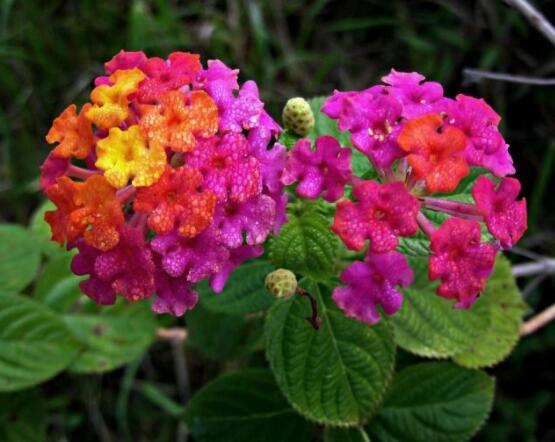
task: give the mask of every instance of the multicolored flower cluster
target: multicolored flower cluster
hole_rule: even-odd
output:
[[[350,164],[351,151],[329,136],[316,139],[316,150],[311,150],[308,139],[299,140],[288,154],[282,181],[285,185],[298,181],[297,193],[306,198],[321,197],[332,203],[344,195],[346,185],[351,186],[351,198],[338,201],[332,229],[350,250],[367,252],[364,261],[355,261],[344,270],[340,277],[346,286],[336,288],[332,296],[339,307],[348,315],[371,325],[379,320],[379,305],[387,315],[395,313],[402,306],[402,296],[397,287],[409,285],[414,277],[407,258],[397,250],[399,238],[416,235],[420,229],[430,240],[429,279],[441,281],[436,291],[442,297],[456,300],[456,308],[468,308],[484,288],[493,268],[496,253],[502,248],[511,248],[526,231],[526,202],[517,198],[521,186],[517,179],[505,177],[515,172],[508,147],[498,128],[500,118],[484,100],[462,95],[452,99],[444,96],[440,83],[427,81],[418,73],[392,72],[380,84],[361,91],[336,92],[325,101],[321,111],[338,122],[339,130],[349,132],[352,145],[367,157],[377,175],[376,180],[365,180],[352,175]],[[433,195],[454,192],[473,167],[485,169],[472,188],[474,204],[451,197]],[[429,218],[430,210],[450,216],[437,227]],[[493,240],[483,242],[480,222],[485,224]]]
[[[238,84],[238,72],[217,60],[210,60],[204,68],[197,54],[174,52],[166,60],[136,52],[121,52],[105,64],[106,76],[97,77],[89,102],[79,109],[72,103],[56,119],[46,137],[48,143],[57,143],[41,167],[41,187],[57,208],[44,216],[51,227],[53,240],[79,250],[71,265],[76,274],[90,277],[80,284],[83,292],[100,304],[114,304],[117,293],[131,300],[145,299],[156,293],[153,311],[181,315],[196,304],[198,297],[192,286],[203,279],[209,279],[213,290],[222,291],[230,273],[244,261],[263,254],[262,244],[271,231],[277,232],[285,219],[286,198],[280,178],[285,160],[285,147],[273,142],[282,129],[265,111],[255,81]]]

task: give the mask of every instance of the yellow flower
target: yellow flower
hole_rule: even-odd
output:
[[[132,125],[125,132],[116,127],[110,129],[108,137],[97,141],[97,157],[96,166],[105,171],[105,177],[112,186],[119,188],[126,186],[131,178],[133,186],[149,186],[157,181],[164,171],[166,163],[166,154],[163,147],[153,147],[149,149],[142,135],[138,125]]]
[[[90,96],[91,100],[95,105],[86,112],[86,117],[95,124],[99,128],[107,129],[117,126],[123,122],[129,116],[128,103],[128,97],[137,91],[140,82],[145,78],[145,74],[137,68],[126,70],[119,70],[113,73],[109,78],[113,85],[102,85],[98,86],[92,91]]]

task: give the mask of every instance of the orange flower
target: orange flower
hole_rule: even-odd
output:
[[[100,175],[93,175],[84,182],[74,182],[65,176],[58,179],[56,183],[47,190],[47,194],[57,207],[55,211],[46,212],[45,219],[51,226],[52,234],[52,239],[63,245],[65,240],[72,241],[76,239],[82,234],[88,244],[100,250],[105,251],[109,250],[115,246],[119,240],[118,228],[125,222],[121,206],[116,197],[115,189]]]
[[[46,137],[46,141],[51,144],[56,142],[60,142],[53,151],[53,155],[60,158],[68,158],[75,157],[81,159],[87,158],[94,140],[91,122],[85,116],[86,112],[90,109],[91,104],[87,103],[81,109],[79,114],[76,113],[77,108],[75,104],[69,106],[54,120],[53,124]]]
[[[109,78],[113,85],[101,85],[92,90],[90,97],[91,101],[96,104],[86,112],[86,117],[92,121],[97,127],[108,129],[120,125],[129,116],[128,101],[129,96],[137,91],[140,83],[146,76],[141,70],[136,68],[125,70],[119,70],[113,73]]]
[[[443,121],[439,114],[428,114],[407,121],[404,126],[398,138],[398,143],[403,150],[410,153],[407,157],[408,162],[412,168],[412,173],[418,178],[424,178],[429,192],[449,192],[454,190],[462,178],[469,174],[469,168],[464,156],[464,150],[466,143],[466,137],[462,131],[452,126],[443,126]]]
[[[177,152],[188,152],[194,149],[196,142],[195,136],[208,137],[215,134],[218,128],[218,110],[216,104],[208,94],[202,91],[193,91],[188,97],[188,104],[182,92],[176,91],[170,91],[163,94],[158,105],[144,107],[145,112],[139,123],[143,134],[149,142],[156,146],[168,147]]]

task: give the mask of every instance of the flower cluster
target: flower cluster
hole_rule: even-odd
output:
[[[345,285],[334,290],[333,299],[347,315],[371,324],[379,320],[379,305],[387,315],[395,313],[402,306],[402,296],[397,287],[409,285],[414,277],[407,258],[397,250],[400,237],[410,237],[421,231],[429,238],[429,279],[440,281],[437,292],[442,297],[455,300],[457,308],[468,308],[483,289],[492,271],[497,250],[514,246],[526,229],[526,202],[517,199],[520,189],[518,179],[505,177],[515,172],[507,144],[499,131],[500,118],[484,100],[462,95],[452,99],[444,96],[442,85],[427,80],[418,73],[392,72],[379,84],[362,91],[336,92],[324,102],[321,112],[338,122],[339,130],[349,132],[352,146],[365,155],[376,172],[376,180],[366,180],[352,175],[350,164],[351,150],[342,146],[332,137],[321,137],[316,140],[316,147],[313,151],[308,140],[299,140],[288,154],[282,181],[285,185],[298,181],[297,193],[306,198],[322,197],[329,202],[335,202],[344,195],[346,186],[350,186],[350,198],[338,201],[332,229],[350,250],[365,253],[364,261],[353,261],[340,276]],[[473,204],[449,196],[474,167],[483,172],[472,187]],[[482,239],[481,223],[485,223],[491,238],[489,242]],[[430,217],[433,210],[444,215]]]
[[[265,111],[255,81],[238,84],[238,72],[215,59],[203,67],[197,54],[174,52],[166,60],[136,52],[121,52],[105,64],[106,75],[96,78],[89,102],[79,109],[72,104],[57,117],[46,137],[48,143],[57,143],[41,167],[41,187],[57,209],[46,213],[45,218],[51,227],[53,240],[79,250],[71,265],[74,273],[90,277],[80,284],[83,292],[100,304],[113,304],[118,293],[131,300],[147,298],[156,293],[153,311],[181,315],[196,304],[198,297],[192,286],[206,278],[216,292],[222,290],[230,273],[244,261],[263,254],[261,245],[272,230],[277,232],[285,219],[286,198],[280,178],[285,159],[285,148],[274,141],[281,129]]]

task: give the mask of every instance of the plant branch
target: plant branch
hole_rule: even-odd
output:
[[[520,277],[534,275],[543,273],[547,274],[555,272],[555,258],[544,258],[537,261],[513,265],[512,272],[515,277]]]
[[[551,43],[555,45],[555,29],[553,26],[542,13],[526,0],[505,0],[505,2],[519,11],[531,24],[534,27],[548,39]]]
[[[310,301],[312,313],[311,316],[306,317],[306,319],[312,326],[316,330],[320,329],[321,324],[321,320],[318,315],[318,307],[316,299],[309,293],[304,289],[298,286],[297,291],[299,295],[308,297]]]
[[[547,324],[551,321],[555,319],[555,304],[552,305],[530,319],[526,321],[522,324],[520,333],[522,337],[530,334],[536,331]]]
[[[500,81],[538,86],[551,86],[555,85],[555,78],[542,78],[511,74],[470,68],[463,68],[464,84],[474,83],[478,83],[483,79],[490,79]]]
[[[156,333],[159,340],[166,341],[172,341],[183,342],[187,339],[188,333],[185,328],[177,327],[173,327],[171,328],[158,328]]]

